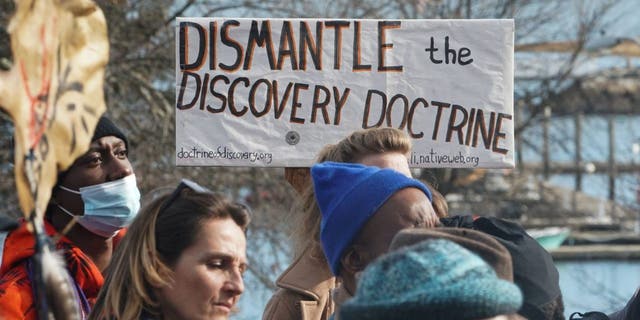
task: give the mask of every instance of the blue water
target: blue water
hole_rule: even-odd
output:
[[[601,311],[607,313],[621,309],[640,285],[640,261],[574,261],[570,262],[556,262],[560,275],[560,284],[564,299],[567,319],[571,312]]]
[[[640,285],[640,261],[564,261],[556,263],[560,274],[560,284],[564,299],[567,320],[572,312],[600,311],[608,313],[621,309]],[[231,319],[242,320],[251,320],[260,319],[265,306],[272,292],[254,279],[249,274],[246,280],[246,290],[242,297],[239,306],[241,311]]]

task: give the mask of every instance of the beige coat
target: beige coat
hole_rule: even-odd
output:
[[[324,260],[319,261],[307,252],[299,258],[277,279],[276,284],[278,289],[271,298],[268,303],[263,314],[263,320],[328,320],[334,311],[334,307],[331,297],[331,292],[336,286],[336,281],[328,266]]]

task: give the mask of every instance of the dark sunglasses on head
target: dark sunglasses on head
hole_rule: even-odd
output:
[[[160,212],[164,211],[167,208],[179,197],[183,190],[188,189],[200,194],[203,193],[212,193],[212,191],[202,186],[195,182],[188,179],[182,179],[181,181],[171,194],[163,204],[160,210]]]
[[[174,190],[172,193],[163,204],[159,212],[163,211],[167,208],[179,197],[183,190],[189,189],[199,194],[208,193],[214,193],[208,189],[191,180],[187,179],[182,179],[178,186]],[[246,205],[242,203],[236,202],[234,203],[241,207],[251,216],[251,209]]]

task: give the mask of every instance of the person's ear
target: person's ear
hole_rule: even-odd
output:
[[[341,266],[343,270],[351,274],[355,274],[364,270],[367,263],[366,259],[366,255],[360,246],[355,245],[348,248],[341,258]]]

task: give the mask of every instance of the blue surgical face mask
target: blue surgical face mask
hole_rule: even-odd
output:
[[[70,189],[61,185],[59,187],[63,190],[81,195],[84,205],[84,215],[78,216],[73,214],[66,209],[59,205],[58,206],[62,211],[74,217],[78,223],[91,232],[106,238],[113,237],[121,229],[129,224],[140,208],[140,193],[137,187],[135,175],[132,174],[121,179],[109,182],[80,188],[79,191]]]

